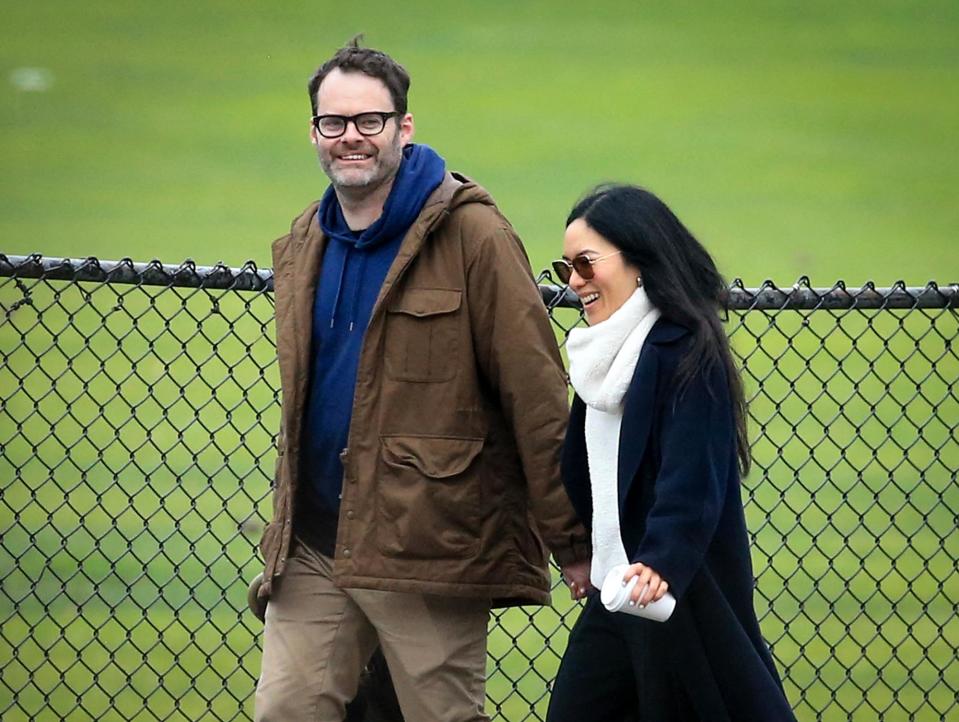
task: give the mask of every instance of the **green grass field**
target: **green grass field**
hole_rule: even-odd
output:
[[[807,273],[820,285],[834,281],[955,280],[959,139],[953,127],[959,111],[959,6],[948,0],[920,2],[673,2],[488,2],[477,4],[367,2],[357,8],[298,2],[100,2],[81,4],[49,0],[38,3],[3,2],[0,103],[0,236],[4,252],[147,258],[269,262],[268,242],[285,231],[292,216],[323,191],[325,183],[307,139],[306,80],[316,66],[356,31],[395,55],[412,73],[411,105],[421,141],[437,147],[452,166],[473,176],[492,191],[529,244],[534,264],[541,268],[559,249],[563,220],[573,201],[592,183],[616,178],[644,184],[662,194],[717,255],[725,272],[754,284],[768,277],[786,284]],[[20,92],[6,77],[21,67],[46,68],[54,78],[47,92]]]
[[[4,4],[0,109],[0,252],[238,264],[249,258],[269,266],[268,243],[326,185],[306,138],[306,77],[337,46],[358,30],[410,68],[418,136],[491,190],[526,240],[536,269],[558,253],[567,208],[589,184],[613,178],[641,183],[661,193],[713,251],[730,277],[787,284],[807,273],[816,285],[959,280],[956,260],[959,87],[959,7],[954,3],[598,3],[366,4],[362,7],[217,2]],[[270,301],[261,296],[213,293],[31,283],[33,302],[0,321],[0,668],[0,715],[5,719],[245,719],[258,666],[257,623],[242,608],[260,516],[266,515],[277,418]],[[938,720],[952,712],[959,684],[958,559],[959,465],[956,318],[951,312],[850,314],[752,313],[729,326],[748,373],[756,469],[744,485],[758,582],[757,606],[801,720]],[[574,612],[559,590],[555,610],[514,610],[501,617],[490,636],[489,712],[514,722],[541,713]],[[53,83],[43,92],[19,89],[16,68],[46,68]],[[0,305],[7,309],[22,296],[13,283],[0,278]]]

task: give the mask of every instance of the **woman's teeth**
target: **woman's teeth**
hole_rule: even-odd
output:
[[[599,298],[599,293],[591,293],[581,298],[581,301],[584,306],[591,303]]]

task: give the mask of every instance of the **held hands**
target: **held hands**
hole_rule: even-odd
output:
[[[570,590],[571,599],[577,600],[585,597],[588,592],[592,587],[589,577],[590,571],[590,558],[585,560],[577,561],[562,567],[562,575]]]
[[[659,600],[668,592],[669,585],[657,572],[642,563],[636,563],[629,566],[624,576],[623,583],[624,588],[634,576],[639,578],[632,591],[629,605],[643,608],[648,604]]]

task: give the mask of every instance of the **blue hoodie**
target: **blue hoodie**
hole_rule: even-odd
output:
[[[343,472],[339,455],[347,444],[360,351],[374,304],[386,275],[407,232],[421,211],[428,197],[440,184],[445,174],[445,161],[428,146],[410,144],[404,148],[402,160],[380,218],[365,230],[354,232],[348,228],[332,185],[327,190],[318,209],[318,222],[329,240],[323,258],[313,309],[310,389],[304,416],[304,430],[301,442],[303,479],[309,482],[311,492],[305,501],[328,521],[338,514]],[[323,529],[323,537],[335,540],[335,529]],[[320,550],[332,553],[331,543]]]

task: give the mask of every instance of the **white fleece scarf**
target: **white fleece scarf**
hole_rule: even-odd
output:
[[[590,327],[573,329],[569,334],[566,345],[570,366],[569,375],[572,386],[587,405],[585,431],[593,510],[592,529],[593,554],[590,575],[593,586],[599,589],[609,570],[618,565],[629,563],[620,534],[618,499],[618,479],[619,436],[623,413],[623,400],[630,383],[645,339],[661,313],[650,302],[644,289],[640,286],[629,299],[606,320]]]

